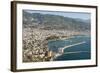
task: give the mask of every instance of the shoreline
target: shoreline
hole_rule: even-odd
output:
[[[88,32],[83,32],[85,31],[81,32],[76,31],[62,30],[48,30],[34,29],[29,29],[25,28],[24,30],[23,28],[23,37],[22,35],[23,39],[23,61],[27,62],[28,61],[32,62],[37,61],[37,62],[40,61],[47,61],[45,60],[44,60],[43,56],[46,57],[48,57],[48,55],[45,55],[46,51],[50,52],[47,50],[49,49],[48,46],[48,41],[49,41],[64,40],[72,38],[74,38],[74,36],[79,35],[83,35],[88,36],[85,34],[88,34]],[[38,54],[36,56],[33,54]],[[60,54],[57,54],[58,57]],[[25,51],[28,50],[28,52]],[[28,58],[29,55],[30,58]],[[42,52],[42,56],[41,54]],[[55,52],[54,53],[55,55]],[[39,57],[41,58],[38,58]],[[38,59],[40,60],[37,60]]]

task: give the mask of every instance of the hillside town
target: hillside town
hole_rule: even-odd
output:
[[[33,28],[24,28],[23,31],[23,59],[24,57],[23,62],[37,62],[48,61],[52,61],[54,57],[55,57],[58,52],[55,52],[51,50],[49,50],[48,45],[48,41],[56,40],[60,39],[62,40],[67,39],[73,37],[73,35],[76,35],[81,34],[82,36],[82,32],[72,32],[74,31],[70,32],[72,31],[62,30],[42,30],[38,28],[37,29]],[[64,51],[60,49],[59,52],[60,53],[61,53]]]

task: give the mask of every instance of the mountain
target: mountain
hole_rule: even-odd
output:
[[[47,14],[37,13],[31,13],[24,11],[23,12],[23,26],[26,27],[30,27],[43,29],[48,30],[57,29],[55,30],[61,29],[68,30],[83,31],[90,31],[90,26],[91,28],[90,24],[90,20],[77,19],[73,18],[66,17],[58,15]]]

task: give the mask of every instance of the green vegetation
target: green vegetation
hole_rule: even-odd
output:
[[[89,35],[90,31],[90,22],[86,22],[82,20],[76,19],[71,18],[57,15],[46,14],[36,13],[29,13],[25,11],[23,11],[23,62],[36,62],[51,61],[51,57],[52,59],[56,53],[49,50],[48,46],[48,42],[49,40],[53,40],[66,39],[72,37],[74,35],[79,35],[77,34],[85,35],[87,32]]]
[[[52,29],[50,30],[55,29],[59,29],[57,30],[61,29],[79,31],[89,31],[90,29],[90,21],[85,20],[87,21],[80,19],[76,19],[62,16],[56,15],[47,14],[35,13],[30,13],[23,11],[23,21],[24,25],[22,26],[27,27],[31,26],[32,28],[32,26],[37,27],[37,25],[39,29],[40,28],[48,30],[49,28],[49,30]]]
[[[57,36],[53,35],[46,38],[46,40],[48,40],[59,39],[59,37]]]

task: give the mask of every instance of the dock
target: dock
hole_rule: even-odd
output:
[[[71,47],[82,44],[87,43],[84,41],[82,42],[81,42],[69,45],[65,46],[61,48],[59,48],[59,52],[62,53],[64,52],[64,49]]]

